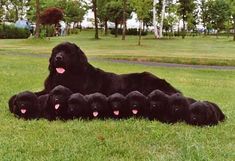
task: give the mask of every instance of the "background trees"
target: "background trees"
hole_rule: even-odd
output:
[[[235,0],[176,0],[178,1],[170,0],[95,0],[56,0],[0,0],[0,23],[7,22],[16,22],[19,18],[23,17],[36,24],[37,32],[40,26],[38,21],[35,18],[48,8],[55,7],[61,9],[64,15],[63,19],[71,28],[78,26],[82,21],[88,9],[92,9],[95,13],[94,15],[95,19],[95,37],[98,38],[98,27],[104,27],[105,35],[108,35],[108,22],[113,22],[115,25],[115,38],[118,34],[118,27],[122,27],[123,33],[122,39],[125,39],[126,27],[126,22],[131,16],[133,12],[137,13],[142,29],[146,26],[153,26],[155,37],[159,38],[163,37],[163,32],[174,36],[177,26],[179,31],[177,35],[181,35],[183,39],[189,33],[195,33],[203,31],[205,35],[213,33],[217,33],[218,36],[220,32],[234,33],[234,42],[235,40]],[[199,26],[203,27],[199,31]]]

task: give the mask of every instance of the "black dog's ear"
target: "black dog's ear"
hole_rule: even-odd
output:
[[[14,113],[14,110],[16,105],[16,101],[17,95],[13,95],[9,100],[8,103],[10,112],[13,113]]]
[[[53,71],[54,67],[53,56],[52,55],[54,54],[51,54],[51,57],[49,59],[49,64],[48,69],[51,73]]]
[[[219,119],[214,107],[212,105],[208,105],[209,108],[207,110],[206,117],[207,119],[206,120],[207,124],[211,125],[215,125],[219,123],[218,122]]]
[[[75,44],[73,44],[76,49],[76,51],[75,51],[78,57],[78,60],[75,60],[79,62],[76,62],[77,64],[78,65],[81,67],[85,68],[86,66],[87,68],[88,62],[87,58],[84,52]]]

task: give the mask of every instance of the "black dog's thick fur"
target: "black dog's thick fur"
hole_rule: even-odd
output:
[[[68,100],[68,105],[67,112],[70,119],[77,118],[87,118],[89,113],[88,106],[87,107],[88,103],[87,100],[85,96],[79,93],[75,93],[71,95]]]
[[[26,119],[35,119],[40,117],[40,113],[38,100],[36,95],[34,93],[27,91],[25,91],[11,97],[8,103],[9,104],[9,108],[10,112],[15,114],[15,116]]]
[[[108,98],[108,105],[111,110],[112,110],[112,114],[111,117],[114,118],[127,118],[128,116],[128,110],[126,106],[126,97],[119,93],[117,93],[110,95]]]
[[[149,94],[147,98],[148,100],[149,112],[149,116],[148,116],[150,119],[151,120],[155,119],[160,121],[163,122],[167,122],[168,119],[169,121],[168,116],[169,111],[168,108],[169,100],[169,96],[163,92],[159,90],[154,90]]]
[[[72,93],[69,89],[63,86],[59,85],[58,85],[49,92],[49,94],[46,94],[39,97],[39,102],[40,106],[42,115],[41,117],[43,117],[51,121],[57,119],[55,118],[65,119],[65,120],[69,118],[67,111],[67,102],[69,98]]]
[[[215,125],[219,123],[219,121],[223,121],[225,118],[225,116],[218,106],[218,105],[215,104],[211,102],[207,101],[203,101],[203,102],[198,101],[190,105],[189,110],[187,121],[188,124],[201,126],[208,125]]]
[[[178,93],[171,95],[169,98],[169,104],[168,106],[169,110],[168,114],[169,112],[169,118],[168,122],[170,123],[174,123],[178,121],[185,121],[187,119],[188,111],[190,103],[188,99],[181,94],[179,93]]]
[[[96,118],[98,118],[102,119],[107,118],[111,116],[112,112],[110,108],[108,108],[108,104],[107,97],[101,93],[97,93],[99,92],[88,95],[85,96],[88,101],[88,108],[89,112],[88,113],[88,117],[91,119]]]
[[[147,100],[146,96],[145,96],[141,93],[138,91],[133,91],[129,93],[126,97],[126,102],[128,110],[128,114],[129,116],[140,117],[147,117],[149,112],[148,109],[147,105]]]
[[[127,74],[123,74],[119,75],[114,73],[106,72],[100,69],[96,68],[89,64],[87,58],[83,52],[79,47],[74,44],[67,42],[60,44],[53,48],[51,56],[49,62],[49,75],[45,81],[44,87],[46,88],[42,91],[35,94],[40,95],[48,93],[57,85],[62,85],[70,89],[75,93],[78,92],[84,94],[89,94],[93,93],[98,92],[102,93],[108,96],[114,93],[118,92],[125,95],[132,91],[137,90],[144,94],[144,95],[148,95],[152,90],[159,89],[167,94],[171,94],[180,92],[163,79],[161,79],[148,72],[137,73]],[[65,71],[61,75],[56,69],[63,68]]]

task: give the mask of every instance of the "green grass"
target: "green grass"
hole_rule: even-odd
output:
[[[183,40],[179,37],[180,38],[157,40],[153,39],[153,35],[149,35],[143,38],[142,43],[142,47],[137,45],[137,36],[127,36],[126,41],[121,40],[121,37],[116,38],[112,35],[106,36],[101,36],[101,39],[97,41],[93,39],[94,33],[90,31],[83,31],[77,35],[73,35],[64,37],[54,37],[49,39],[41,40],[36,40],[32,38],[25,40],[0,40],[0,54],[22,54],[20,53],[37,54],[39,53],[44,54],[49,54],[54,46],[64,41],[69,41],[78,44],[81,48],[87,55],[95,57],[99,57],[115,59],[125,59],[132,60],[151,61],[190,64],[222,65],[230,65],[235,66],[235,52],[234,54],[235,43],[232,39],[232,37],[219,37],[218,39],[215,37],[187,37]]]
[[[77,120],[65,122],[59,121],[49,122],[45,120],[31,121],[25,121],[14,117],[8,110],[7,102],[10,96],[18,92],[25,90],[29,90],[38,91],[42,89],[44,80],[48,73],[47,67],[48,63],[48,58],[39,56],[23,55],[29,53],[45,52],[45,54],[49,53],[51,47],[60,41],[60,39],[51,40],[44,44],[44,41],[40,42],[34,42],[34,40],[12,40],[0,41],[1,46],[0,53],[0,73],[1,77],[0,82],[0,152],[1,160],[17,161],[46,160],[59,160],[63,161],[70,160],[92,160],[99,161],[108,160],[112,161],[119,160],[156,160],[163,161],[172,160],[179,161],[183,160],[188,161],[205,161],[209,160],[218,161],[233,161],[235,157],[235,137],[234,133],[235,129],[235,97],[234,93],[235,85],[235,70],[208,70],[177,68],[152,67],[140,65],[131,65],[119,63],[111,63],[104,61],[92,61],[91,63],[96,66],[105,70],[120,73],[148,71],[168,81],[183,92],[187,96],[202,100],[209,100],[217,103],[226,114],[227,120],[217,126],[200,128],[187,125],[184,123],[178,123],[174,125],[163,124],[156,121],[139,120],[135,119],[123,120],[118,121],[110,120],[103,121],[99,120],[87,121]],[[69,40],[73,38],[75,42],[80,42],[81,46],[90,54],[105,51],[119,50],[115,44],[111,44],[116,48],[106,47],[103,49],[97,44],[101,43],[105,40],[95,41],[87,39],[84,43],[81,39],[75,40],[75,37],[69,37]],[[137,49],[125,49],[128,51],[132,50],[138,52],[145,49],[134,45],[134,39],[127,43],[132,43]],[[147,45],[146,53],[151,53],[150,46]],[[118,51],[124,53],[125,48]],[[233,55],[228,52],[227,55],[231,55],[233,60]],[[13,56],[14,53],[19,53]]]

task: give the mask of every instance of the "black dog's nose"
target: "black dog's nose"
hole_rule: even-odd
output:
[[[60,61],[64,58],[60,55],[58,55],[55,57],[56,61]]]

